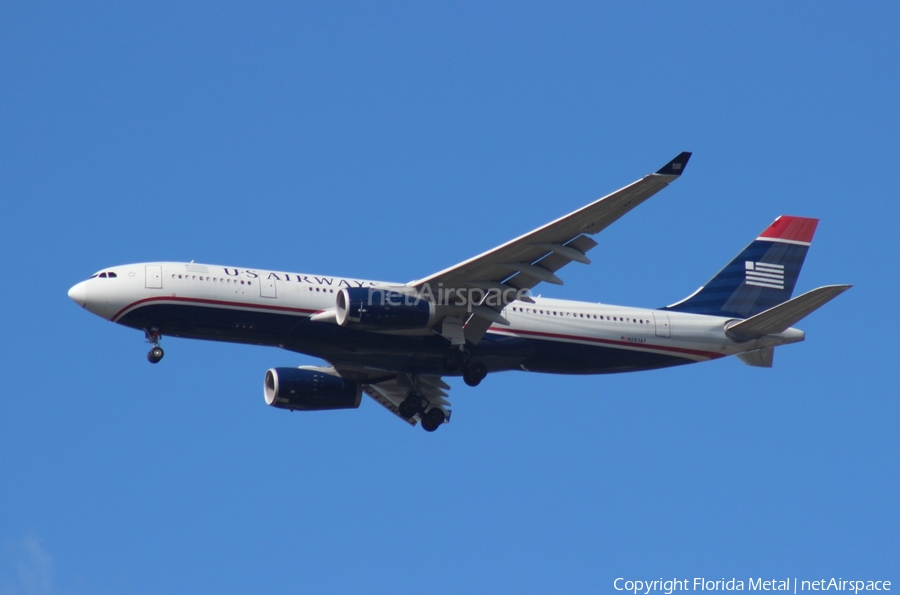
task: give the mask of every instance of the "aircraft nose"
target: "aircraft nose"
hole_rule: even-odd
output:
[[[86,303],[86,281],[82,281],[69,289],[68,293],[68,297],[81,307],[84,307]]]

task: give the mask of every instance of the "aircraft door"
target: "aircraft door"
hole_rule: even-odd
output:
[[[260,296],[266,298],[277,298],[277,292],[275,283],[275,279],[259,279],[260,287]]]
[[[667,313],[661,312],[653,312],[653,316],[655,324],[656,336],[665,338],[669,338],[671,336],[670,321]]]
[[[145,265],[145,288],[152,289],[162,289],[162,278],[161,265]]]

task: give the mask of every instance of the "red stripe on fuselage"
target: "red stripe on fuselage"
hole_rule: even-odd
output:
[[[495,333],[532,336],[537,337],[604,344],[627,347],[637,351],[648,351],[652,350],[690,355],[712,359],[724,357],[724,354],[690,349],[649,344],[639,344],[623,341],[582,336],[516,329],[508,329],[500,327],[492,327],[488,330]],[[116,322],[126,313],[141,305],[153,302],[177,302],[190,304],[220,306],[227,308],[240,308],[310,315],[322,310],[307,309],[261,304],[255,304],[198,298],[171,296],[154,296],[133,302],[116,313],[110,320]]]
[[[634,350],[641,351],[652,350],[679,353],[687,355],[693,355],[713,359],[724,357],[724,354],[690,349],[649,344],[641,344],[615,340],[536,331],[513,329],[508,329],[497,327],[490,327],[489,332],[514,334],[515,335],[526,335],[567,340],[572,340],[614,345],[619,346],[626,346]]]
[[[123,308],[114,315],[110,320],[116,322],[125,313],[137,306],[152,302],[180,302],[184,303],[210,305],[226,307],[235,307],[268,311],[296,313],[299,314],[312,314],[321,310],[305,309],[271,305],[224,301],[199,298],[195,298],[172,296],[156,296],[136,301]]]

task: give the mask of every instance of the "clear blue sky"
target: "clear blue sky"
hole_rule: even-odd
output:
[[[615,577],[841,577],[900,581],[898,350],[895,331],[900,111],[900,11],[894,3],[478,3],[176,3],[5,3],[0,9],[0,241],[3,258],[3,355],[0,370],[0,594],[70,593],[611,593]],[[589,377],[496,373],[474,390],[453,380],[454,422],[432,435],[405,426],[368,399],[357,411],[290,414],[264,406],[261,381],[267,367],[309,364],[316,360],[272,349],[166,339],[166,360],[151,367],[141,334],[92,317],[67,300],[67,288],[107,265],[172,259],[401,281],[422,277],[525,232],[653,171],[684,149],[695,153],[684,177],[599,236],[593,265],[567,267],[564,286],[539,289],[548,296],[653,307],[671,303],[693,291],[780,213],[822,218],[797,290],[849,282],[856,287],[803,322],[807,342],[779,349],[774,370],[753,369],[734,359],[641,374]]]

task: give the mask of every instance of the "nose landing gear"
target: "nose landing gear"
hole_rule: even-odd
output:
[[[164,352],[162,348],[158,346],[151,348],[147,355],[147,358],[149,362],[154,364],[159,362],[164,356]]]
[[[161,335],[156,327],[145,331],[145,334],[147,342],[151,343],[152,347],[148,353],[147,356],[148,361],[152,364],[158,363],[164,357],[164,350],[158,345],[161,339]]]

